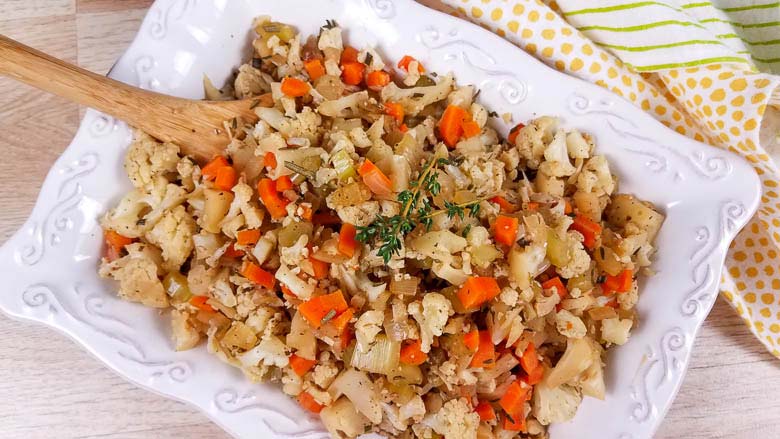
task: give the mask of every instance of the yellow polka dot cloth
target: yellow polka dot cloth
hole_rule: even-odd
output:
[[[419,0],[425,4],[471,21],[500,35],[552,67],[601,86],[629,100],[675,131],[692,138],[739,154],[750,162],[760,177],[764,189],[759,211],[731,246],[721,286],[722,296],[729,301],[759,339],[775,356],[780,357],[780,186],[780,170],[768,151],[769,143],[778,141],[778,132],[762,134],[762,127],[777,127],[777,121],[767,120],[780,114],[773,106],[780,106],[780,76],[760,72],[754,63],[745,60],[702,62],[694,66],[669,68],[663,65],[656,70],[637,72],[602,42],[578,29],[588,25],[580,22],[576,26],[564,19],[566,12],[559,3],[533,0]],[[568,2],[578,9],[615,2]],[[637,57],[632,57],[632,67],[640,63]],[[653,57],[652,50],[643,57]],[[775,34],[780,38],[780,26]],[[687,45],[684,50],[694,50]]]

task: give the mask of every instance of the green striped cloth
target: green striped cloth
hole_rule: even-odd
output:
[[[653,71],[718,63],[732,63],[748,69],[780,74],[780,2],[769,0],[722,0],[687,2],[670,0],[660,1],[601,0],[597,1],[557,0],[558,8],[569,23],[576,27],[592,40],[613,53],[636,71]]]

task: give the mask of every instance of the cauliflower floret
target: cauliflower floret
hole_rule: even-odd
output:
[[[573,235],[579,232],[571,232],[566,234],[567,237],[566,244],[570,252],[569,251],[570,258],[566,264],[556,270],[560,276],[566,279],[572,278],[584,273],[590,268],[591,258],[583,246],[582,242]]]
[[[635,282],[633,282],[631,287],[628,292],[621,294],[617,294],[617,300],[621,308],[621,309],[628,310],[633,308],[636,304],[638,300],[638,284]]]
[[[176,351],[183,351],[188,350],[196,346],[199,342],[201,338],[199,332],[189,323],[188,319],[189,315],[185,312],[174,309],[171,313],[172,336]]]
[[[256,334],[264,333],[275,313],[271,309],[264,307],[260,307],[250,313],[245,322],[245,324],[255,331]]]
[[[224,239],[219,235],[208,232],[202,229],[198,234],[192,237],[195,251],[195,259],[200,260],[208,259],[219,253],[218,258],[225,251],[221,248],[225,246]],[[223,252],[219,254],[220,250]]]
[[[304,107],[300,113],[296,113],[293,118],[285,118],[279,127],[279,132],[286,138],[300,137],[308,139],[312,144],[317,143],[319,136],[319,128],[322,122],[321,116],[309,107]]]
[[[605,342],[620,345],[625,344],[628,340],[629,336],[629,332],[633,324],[633,321],[629,319],[621,319],[616,317],[614,318],[606,319],[602,320],[601,333],[602,338]]]
[[[176,184],[170,183],[163,176],[158,176],[153,183],[150,192],[143,198],[143,202],[153,209],[147,214],[143,218],[147,226],[152,226],[162,217],[164,213],[183,203],[186,199],[187,193],[184,188]]]
[[[546,297],[544,294],[537,294],[536,300],[534,304],[534,308],[538,316],[544,316],[548,314],[554,310],[556,305],[561,301],[560,297],[557,293],[553,293]]]
[[[371,55],[370,59],[370,63],[368,63],[368,72],[382,70],[385,68],[385,64],[382,59],[378,52],[372,47],[367,47],[359,52],[357,57],[359,62],[366,63],[366,58],[367,60],[369,54]]]
[[[585,325],[580,318],[574,315],[570,312],[562,308],[555,316],[555,322],[557,330],[560,334],[570,338],[579,339],[584,337],[587,332]]]
[[[448,400],[437,413],[433,417],[431,421],[431,426],[437,433],[449,438],[466,439],[476,439],[477,435],[477,431],[480,421],[479,415],[470,408],[465,398]]]
[[[565,422],[573,418],[582,399],[581,395],[577,389],[571,386],[564,384],[554,387],[548,387],[545,381],[534,387],[532,409],[533,414],[540,423],[544,425],[548,425],[552,423]]]
[[[235,95],[240,99],[242,99],[263,94],[270,91],[270,85],[269,78],[264,77],[262,72],[247,64],[240,66],[234,83]]]
[[[610,196],[616,187],[608,165],[607,159],[603,156],[598,155],[592,157],[586,162],[577,179],[577,185],[578,189],[587,192],[593,192],[599,195],[605,194]]]
[[[342,31],[340,27],[335,27],[331,28],[321,28],[320,35],[318,43],[318,47],[320,50],[324,50],[327,48],[334,48],[339,50],[343,50],[342,35]]]
[[[415,394],[409,401],[399,407],[399,420],[403,422],[407,421],[408,419],[412,419],[413,421],[418,422],[424,417],[426,410],[423,400],[419,395]]]
[[[299,376],[291,369],[284,369],[282,379],[282,389],[285,394],[292,396],[296,396],[300,394],[303,390],[303,379]]]
[[[230,208],[226,217],[237,214],[233,211],[239,211],[243,216],[246,227],[252,229],[258,229],[262,224],[264,213],[251,200],[254,192],[252,188],[243,181],[241,181],[232,188],[232,191],[235,196],[231,204]]]
[[[586,159],[590,157],[591,145],[578,130],[573,130],[566,135],[566,143],[568,154],[571,158],[579,158]]]
[[[516,145],[521,157],[525,160],[528,167],[532,169],[537,169],[542,161],[546,145],[552,140],[557,123],[556,119],[544,116],[533,121],[531,123],[519,130],[516,140]]]
[[[295,244],[289,247],[280,246],[280,259],[281,263],[290,266],[295,267],[299,266],[302,261],[308,257],[309,253],[307,246],[309,239],[307,235],[301,235],[295,243]]]
[[[342,222],[352,224],[358,227],[363,227],[368,225],[375,220],[379,213],[380,209],[380,204],[376,201],[367,201],[357,205],[351,206],[344,206],[337,209],[337,213]]]
[[[289,363],[285,345],[277,336],[267,336],[256,346],[250,350],[238,356],[239,361],[246,367],[254,366],[261,364],[268,366],[286,367]]]
[[[195,183],[200,180],[201,174],[200,168],[196,165],[190,157],[182,157],[177,164],[176,168],[181,184],[189,193],[195,189]]]
[[[148,135],[139,131],[136,135],[135,141],[130,146],[125,157],[124,164],[124,168],[129,178],[135,187],[141,188],[146,186],[153,182],[155,177],[171,173],[176,172],[179,159],[179,147],[171,143],[160,143]]]
[[[556,177],[563,177],[572,175],[577,169],[571,163],[568,154],[566,136],[563,130],[559,130],[555,135],[552,142],[546,148],[544,152],[544,157],[545,161],[540,164],[539,171],[548,175]]]
[[[335,365],[326,363],[316,365],[313,371],[312,375],[314,383],[321,388],[327,388],[333,381],[338,374],[339,370]]]
[[[228,281],[229,276],[229,272],[226,268],[220,274],[211,286],[209,291],[212,297],[227,307],[232,307],[236,306],[238,302],[233,289],[232,283]]]
[[[474,155],[468,157],[459,167],[462,173],[468,176],[474,185],[474,191],[477,196],[483,196],[489,194],[493,194],[500,191],[505,181],[505,177],[504,164],[496,159],[486,160],[484,155]]]
[[[322,422],[334,439],[353,438],[365,433],[365,427],[369,422],[355,407],[351,401],[346,397],[341,397],[332,404],[324,408],[320,414]]]
[[[137,238],[141,237],[150,225],[143,218],[143,213],[148,210],[149,206],[144,201],[145,193],[140,189],[135,189],[126,194],[120,201],[116,207],[108,211],[105,216],[101,219],[101,226],[105,229],[113,230],[122,235],[133,238]]]
[[[421,338],[421,350],[426,353],[429,352],[434,336],[441,336],[449,316],[453,315],[454,313],[451,303],[446,297],[438,293],[429,293],[424,296],[422,303],[418,302],[414,302],[409,305],[408,311],[414,318],[417,322],[420,328]]]
[[[505,304],[510,307],[512,307],[516,305],[519,299],[519,293],[515,290],[509,287],[504,287],[501,291],[499,298]]]
[[[367,352],[371,344],[374,340],[377,334],[382,331],[382,326],[384,319],[384,314],[382,311],[374,310],[370,310],[363,313],[358,319],[355,325],[355,333],[358,347],[362,352]]]
[[[194,246],[192,238],[196,229],[196,223],[183,206],[179,205],[171,211],[166,212],[164,215],[150,231],[146,233],[146,239],[161,248],[164,261],[164,268],[171,271],[178,270],[190,255]]]
[[[138,302],[149,307],[164,308],[169,306],[168,296],[159,278],[160,272],[159,264],[161,260],[160,251],[146,244],[134,243],[126,246],[128,255],[109,263],[104,263],[100,268],[99,275],[117,280],[120,285],[118,294],[121,298],[133,302]]]

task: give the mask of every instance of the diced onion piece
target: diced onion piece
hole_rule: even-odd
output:
[[[416,277],[412,277],[408,279],[396,280],[395,279],[391,280],[389,288],[391,293],[398,295],[416,295],[417,289],[420,279]]]
[[[300,312],[296,312],[291,321],[290,331],[287,335],[286,340],[286,344],[290,347],[296,350],[296,355],[309,360],[316,360],[316,339],[311,327],[305,320]]]
[[[306,300],[310,298],[314,291],[315,287],[309,284],[294,273],[286,266],[282,264],[276,272],[275,277],[278,280],[297,296],[300,299]]]
[[[389,375],[395,373],[399,364],[401,343],[389,339],[385,334],[378,334],[374,342],[366,352],[356,349],[352,357],[351,365],[358,369],[374,373]]]
[[[331,395],[335,399],[344,394],[354,405],[356,409],[373,423],[377,424],[382,421],[382,409],[372,381],[365,372],[352,369],[348,369],[343,372],[331,385],[328,390]],[[357,356],[357,348],[355,354]]]
[[[593,355],[592,348],[588,340],[584,338],[578,339],[569,338],[567,344],[566,350],[556,365],[550,372],[546,380],[549,387],[556,387],[569,381],[577,376],[588,368],[591,364],[593,360]]]

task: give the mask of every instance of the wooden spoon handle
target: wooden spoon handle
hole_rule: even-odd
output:
[[[205,101],[196,101],[168,96],[133,87],[115,80],[93,73],[53,57],[8,38],[0,34],[0,75],[4,75],[38,88],[113,116],[130,124],[163,141],[177,143],[185,154],[191,155],[200,160],[207,160],[220,153],[229,140],[223,128],[223,122],[240,115],[249,120],[257,119],[250,107],[252,102],[240,101],[223,102]]]
[[[56,95],[111,115],[119,117],[135,125],[129,117],[136,114],[135,109],[142,101],[149,98],[143,94],[151,93],[135,88],[114,80],[91,72],[48,55],[4,36],[0,34],[0,74],[7,76]]]

